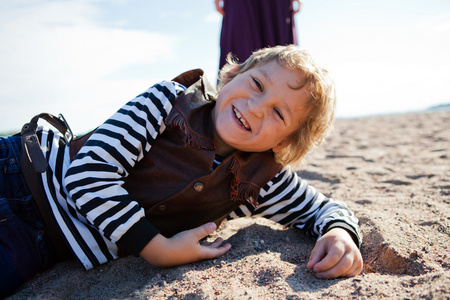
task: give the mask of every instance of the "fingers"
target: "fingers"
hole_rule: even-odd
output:
[[[215,231],[217,227],[215,223],[214,222],[210,222],[195,228],[191,230],[191,232],[195,237],[197,240],[198,241],[206,237]]]
[[[327,256],[321,263],[316,265],[314,269],[318,278],[328,279],[332,278],[336,278],[342,276],[344,276],[345,272],[351,268],[353,270],[352,266],[353,262],[350,258],[346,257],[342,257],[340,260],[338,257],[331,257]]]
[[[314,266],[314,270],[318,278],[327,279],[341,277],[352,277],[357,275],[361,272],[362,268],[362,259],[359,252],[349,251],[340,256],[337,252],[331,255],[327,255],[323,260]]]
[[[324,279],[328,279],[340,277],[351,277],[355,276],[359,274],[361,270],[357,261],[350,259],[342,259],[340,262],[330,269],[324,272],[320,272],[316,273],[316,277],[319,278]]]
[[[223,239],[218,237],[215,241],[211,242],[205,242],[200,245],[200,259],[209,259],[218,257],[228,252],[231,247],[229,243],[222,245]],[[195,235],[197,241],[202,239],[206,237],[215,231],[217,227],[215,223],[212,222],[205,224],[196,228],[192,229],[192,233]]]
[[[320,243],[317,243],[315,247],[313,249],[310,256],[307,266],[308,269],[313,269],[315,265],[319,262],[325,257],[327,251],[326,246]]]
[[[227,243],[227,244],[216,246],[218,247],[211,247],[212,245],[209,247],[203,247],[203,252],[204,256],[203,259],[209,259],[216,258],[223,255],[229,251],[231,247],[231,244]]]
[[[338,230],[333,230],[335,231],[323,236],[316,244],[311,253],[307,268],[315,271],[318,278],[327,279],[341,277],[350,277],[358,275],[362,270],[362,266],[363,266],[361,254],[359,250],[351,239],[341,239],[342,235],[335,235],[340,233]]]
[[[363,268],[363,260],[361,255],[359,251],[355,252],[354,251],[355,256],[353,262],[353,269],[349,269],[344,275],[341,276],[348,277],[352,277],[356,276],[361,273],[361,272]]]
[[[222,238],[218,238],[212,242],[206,242],[202,243],[201,248],[202,246],[202,259],[209,259],[216,258],[228,252],[232,245],[228,243],[223,245],[222,246],[223,240]]]
[[[204,246],[215,248],[219,247],[222,244],[223,240],[222,238],[218,238],[212,242],[202,242],[201,245]]]
[[[361,260],[361,263],[355,267],[355,269],[349,274],[345,275],[345,277],[352,277],[356,276],[360,274],[363,268],[363,264]]]
[[[314,265],[313,270],[317,273],[325,272],[325,271],[329,270],[333,267],[337,266],[341,261],[343,258],[345,254],[345,250],[341,252],[341,249],[337,249],[335,248],[330,252],[326,253],[322,259]]]

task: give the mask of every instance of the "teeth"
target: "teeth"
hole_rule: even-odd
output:
[[[250,126],[249,125],[246,121],[247,120],[243,119],[241,114],[234,108],[233,109],[233,110],[237,118],[243,126],[245,129],[250,130]]]

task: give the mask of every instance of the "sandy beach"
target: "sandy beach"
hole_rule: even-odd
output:
[[[361,250],[364,260],[364,272],[357,277],[328,280],[317,280],[312,272],[305,267],[315,241],[296,230],[287,229],[263,219],[241,219],[224,223],[212,238],[220,236],[232,244],[232,250],[220,258],[167,269],[155,267],[136,257],[126,257],[86,272],[76,260],[61,263],[36,277],[8,299],[368,299],[450,299],[450,111],[384,116],[336,121],[334,131],[324,144],[308,156],[299,172],[314,187],[326,195],[343,201],[353,210],[360,221],[360,231],[364,241]]]

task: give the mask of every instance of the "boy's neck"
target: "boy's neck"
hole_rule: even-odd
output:
[[[235,151],[236,149],[233,148],[227,144],[223,142],[223,140],[218,137],[216,132],[214,132],[213,141],[214,141],[215,153],[220,156],[225,157],[226,157]]]
[[[215,154],[223,157],[226,157],[235,151],[236,150],[231,148],[229,149],[225,149],[221,147],[218,147],[216,144],[215,146]]]

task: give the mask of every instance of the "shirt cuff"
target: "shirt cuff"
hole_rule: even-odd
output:
[[[144,218],[141,218],[138,222],[133,225],[120,239],[117,244],[129,253],[133,255],[138,256],[145,246],[158,234],[159,234],[159,230],[151,224]]]
[[[342,228],[348,231],[356,245],[359,249],[361,246],[362,240],[357,230],[352,226],[347,223],[342,221],[337,220],[331,222],[326,225],[323,231],[322,235],[334,228]]]

